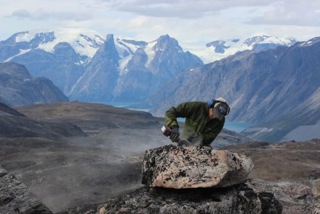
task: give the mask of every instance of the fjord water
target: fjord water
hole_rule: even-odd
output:
[[[239,133],[253,124],[242,121],[226,121],[225,125],[224,127],[229,130],[234,131],[238,133]]]

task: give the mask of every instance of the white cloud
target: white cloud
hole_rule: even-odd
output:
[[[274,4],[266,11],[259,16],[252,18],[247,24],[256,24],[277,25],[285,25],[308,26],[315,26],[320,27],[320,12],[319,14],[320,3],[317,1],[283,1]]]
[[[301,39],[308,39],[320,35],[320,1],[308,0],[271,0],[267,1],[263,0],[170,0],[75,0],[14,0],[8,1],[0,0],[0,23],[1,27],[0,40],[4,39],[16,32],[38,28],[90,28],[105,35],[111,33],[135,38],[141,40],[153,40],[164,34],[168,34],[183,43],[201,42],[205,43],[216,39],[248,37],[259,32],[280,37],[285,36],[291,36]]]
[[[13,13],[8,17],[17,18],[28,19],[33,20],[35,21],[40,20],[42,21],[51,19],[56,20],[64,20],[83,21],[88,20],[93,18],[92,14],[88,13],[74,12],[68,12],[60,11],[62,12],[56,11],[44,11],[40,10],[32,12],[30,12],[27,10],[15,10],[17,11],[13,11]]]

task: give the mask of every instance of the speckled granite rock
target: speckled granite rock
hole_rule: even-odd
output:
[[[179,147],[171,145],[160,147],[146,151],[143,162],[142,171],[142,183],[151,187],[160,187],[180,189],[185,188],[197,188],[220,187],[226,187],[244,182],[253,168],[253,163],[248,157],[234,153],[229,152],[225,150],[214,150],[209,147],[192,146],[188,147]]]

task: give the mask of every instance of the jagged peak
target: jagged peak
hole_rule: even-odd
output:
[[[181,50],[182,52],[182,49],[179,44],[177,40],[171,37],[167,34],[161,36],[156,40],[156,44],[154,46],[154,50],[157,51],[162,51],[170,48],[177,48]]]
[[[173,41],[177,42],[178,44],[178,42],[175,38],[171,37],[167,34],[163,35],[161,35],[157,40],[158,44],[160,42]]]
[[[112,41],[110,40],[114,41],[114,34],[107,34],[106,39],[106,41]]]

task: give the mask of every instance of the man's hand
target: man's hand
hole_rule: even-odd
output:
[[[175,126],[173,127],[171,127],[171,133],[169,137],[172,142],[178,142],[179,140],[180,133],[179,132],[179,127]]]

